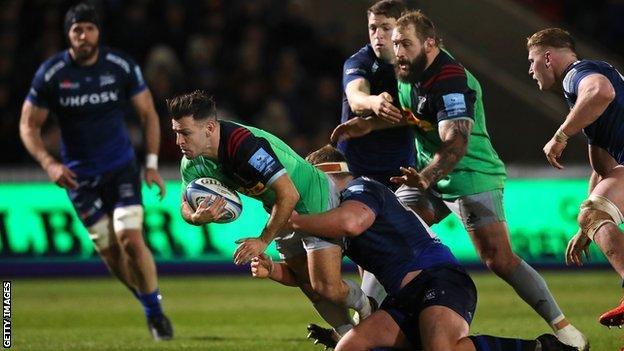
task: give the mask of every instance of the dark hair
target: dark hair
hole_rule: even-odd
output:
[[[68,10],[65,15],[64,21],[64,25],[65,33],[68,33],[72,25],[79,22],[89,22],[95,25],[100,29],[100,23],[98,15],[94,7],[86,3],[79,3]]]
[[[380,15],[390,18],[398,19],[406,9],[405,5],[402,0],[382,0],[375,3],[367,9],[367,16],[370,16],[371,14]]]
[[[575,42],[570,33],[562,29],[558,28],[549,28],[538,31],[531,36],[527,38],[527,51],[534,47],[544,47],[563,48],[567,48],[576,53]]]
[[[425,15],[420,10],[416,10],[403,14],[397,21],[396,28],[404,29],[410,25],[413,25],[417,36],[423,42],[429,38],[431,38],[435,40],[436,45],[440,45],[441,40],[438,36],[434,23]]]
[[[216,104],[214,98],[201,90],[196,90],[194,92],[174,97],[166,100],[168,110],[170,117],[176,120],[190,115],[194,120],[203,120],[208,118],[212,118],[216,119]]]
[[[346,158],[339,150],[332,146],[333,145],[328,144],[315,151],[312,152],[306,156],[305,160],[314,165],[327,162],[346,162]]]

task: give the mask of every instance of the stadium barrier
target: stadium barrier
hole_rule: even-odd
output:
[[[0,275],[47,274],[52,268],[57,274],[104,271],[87,234],[78,219],[64,191],[48,182],[0,184]],[[146,241],[160,265],[171,264],[178,268],[171,271],[197,272],[232,270],[232,254],[236,246],[234,242],[238,238],[258,235],[266,221],[267,215],[258,201],[243,196],[243,211],[241,217],[233,223],[196,226],[187,224],[179,215],[180,195],[180,181],[166,181],[167,195],[162,201],[157,200],[156,189],[143,188],[145,211],[145,233]],[[504,197],[506,214],[510,229],[513,247],[518,254],[531,264],[563,266],[565,248],[569,239],[577,230],[576,218],[579,205],[586,196],[587,179],[509,179],[506,184]],[[459,220],[452,215],[433,229],[463,263],[474,264],[479,262],[475,251]],[[592,245],[592,263],[602,264],[607,263],[602,254]],[[276,248],[272,244],[267,252],[277,258]],[[82,269],[76,270],[76,264],[81,264]],[[90,265],[95,265],[96,269],[89,269]]]

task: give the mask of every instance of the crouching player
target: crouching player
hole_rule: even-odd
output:
[[[348,170],[338,173],[332,170],[345,168],[345,158],[332,146],[326,146],[308,156],[308,160],[322,170],[330,170],[330,175],[341,193],[339,207],[320,214],[304,215],[293,213],[289,222],[293,229],[333,238],[346,237],[345,254],[357,264],[375,275],[389,294],[380,309],[364,320],[342,338],[336,346],[336,350],[367,350],[380,347],[390,347],[403,349],[446,350],[577,350],[560,342],[553,335],[545,334],[534,340],[511,339],[485,335],[469,336],[469,325],[472,320],[476,306],[476,288],[470,277],[445,245],[438,240],[435,235],[416,214],[400,202],[392,191],[380,183],[364,177],[354,179]],[[277,281],[289,281],[288,271],[272,261],[264,254],[252,261],[252,275],[259,277],[268,277]]]

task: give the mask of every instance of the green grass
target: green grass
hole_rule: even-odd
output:
[[[111,279],[58,279],[14,280],[12,288],[13,349],[18,350],[239,350],[322,350],[305,339],[305,326],[312,321],[320,321],[298,289],[283,287],[269,281],[259,281],[243,276],[212,276],[208,277],[163,277],[159,285],[165,297],[164,308],[173,321],[176,335],[174,341],[157,343],[150,340],[140,306],[121,285]],[[576,273],[549,272],[544,275],[563,310],[573,323],[587,335],[594,350],[616,350],[624,345],[624,331],[603,328],[596,321],[597,315],[616,304],[621,296],[617,278],[613,272],[584,271]],[[545,323],[500,280],[490,273],[473,274],[479,293],[478,309],[472,327],[474,333],[532,338],[549,330]]]

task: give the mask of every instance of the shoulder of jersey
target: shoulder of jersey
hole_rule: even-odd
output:
[[[65,59],[66,51],[61,51],[43,62],[38,69],[37,74],[42,74],[45,82],[49,81],[62,69],[66,67],[68,63]]]

